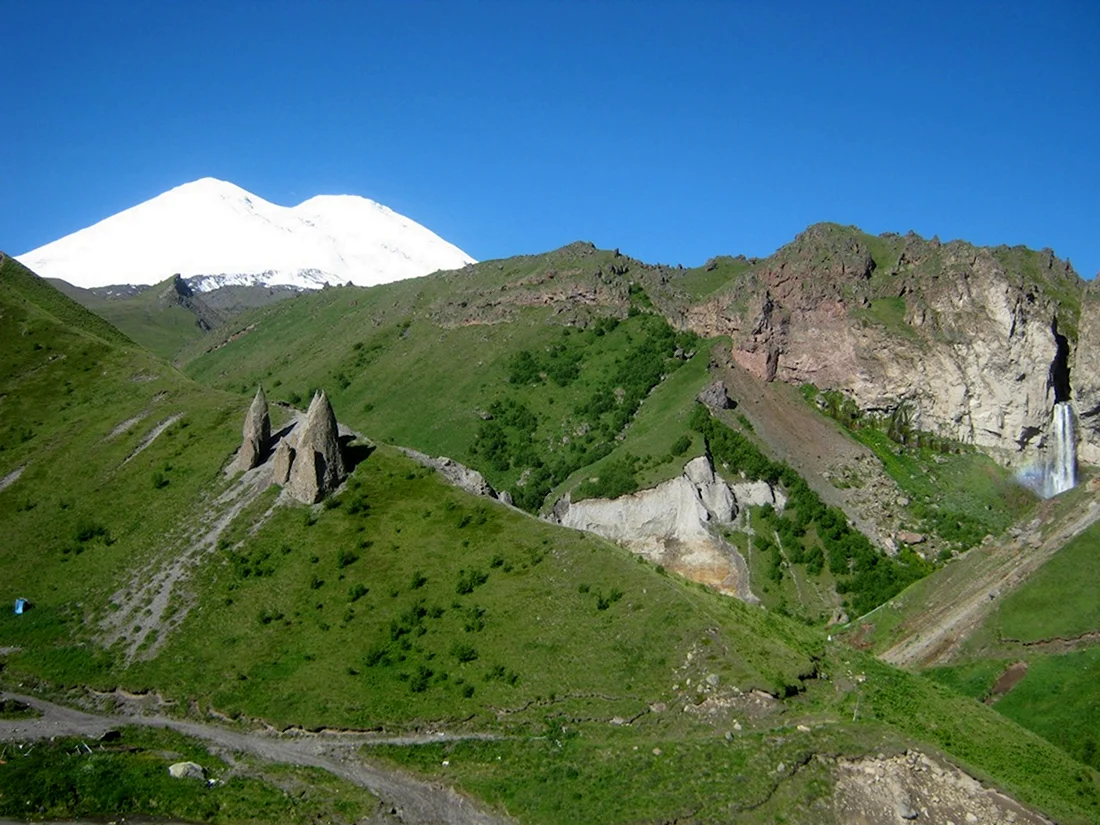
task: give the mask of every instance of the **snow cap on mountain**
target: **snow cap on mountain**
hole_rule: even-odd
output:
[[[201,276],[196,288],[207,289],[221,285],[258,283],[316,288],[326,283],[351,283],[367,286],[424,275],[442,269],[456,269],[475,261],[462,251],[414,221],[368,199],[350,195],[317,195],[292,208],[273,204],[229,182],[207,177],[182,185],[70,235],[17,257],[21,262],[43,277],[59,278],[82,288],[120,284],[155,284],[177,273],[188,279]]]

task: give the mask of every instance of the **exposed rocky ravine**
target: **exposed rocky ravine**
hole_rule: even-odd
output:
[[[729,484],[716,475],[708,457],[700,456],[687,463],[682,474],[653,488],[615,499],[590,499],[574,502],[567,496],[556,504],[550,518],[562,525],[595,533],[617,542],[651,561],[686,577],[747,601],[757,601],[751,590],[747,565],[738,551],[722,538],[716,527],[732,524],[738,513],[738,503],[757,505],[770,503],[780,509],[786,503],[782,494],[763,483]]]
[[[845,391],[865,411],[890,412],[904,402],[911,406],[914,426],[982,447],[1009,463],[1022,463],[1041,455],[1056,396],[1051,370],[1059,355],[1058,335],[1065,336],[1063,356],[1076,382],[1096,392],[1099,374],[1089,356],[1076,361],[1080,297],[1085,285],[1069,265],[1049,252],[979,248],[959,241],[943,244],[913,235],[872,237],[854,230],[825,224],[814,226],[713,297],[689,309],[685,323],[701,335],[731,335],[735,362],[760,377]],[[1098,432],[1090,429],[1083,456],[1095,461]]]

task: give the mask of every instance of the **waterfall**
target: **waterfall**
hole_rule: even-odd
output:
[[[1077,484],[1076,465],[1076,437],[1074,416],[1071,403],[1067,401],[1059,401],[1054,404],[1051,422],[1044,443],[1044,454],[1039,462],[1022,467],[1017,471],[1016,480],[1043,498],[1051,498],[1072,488]]]
[[[1074,420],[1071,404],[1065,401],[1054,404],[1052,425],[1049,438],[1050,447],[1043,487],[1044,497],[1052,497],[1072,488],[1076,485],[1076,437]]]

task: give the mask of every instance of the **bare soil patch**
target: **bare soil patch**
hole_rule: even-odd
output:
[[[992,704],[1009,692],[1025,677],[1028,670],[1028,664],[1025,660],[1012,664],[1003,672],[994,685],[989,696],[985,699],[986,704]]]

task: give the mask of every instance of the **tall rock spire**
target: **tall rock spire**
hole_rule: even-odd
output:
[[[347,474],[340,450],[336,418],[325,393],[321,390],[314,397],[307,413],[304,425],[298,437],[285,489],[295,498],[306,503],[314,503],[337,488]]]
[[[262,387],[260,385],[245,418],[242,443],[234,463],[234,470],[247,471],[260,464],[270,441],[271,431],[268,404]]]

